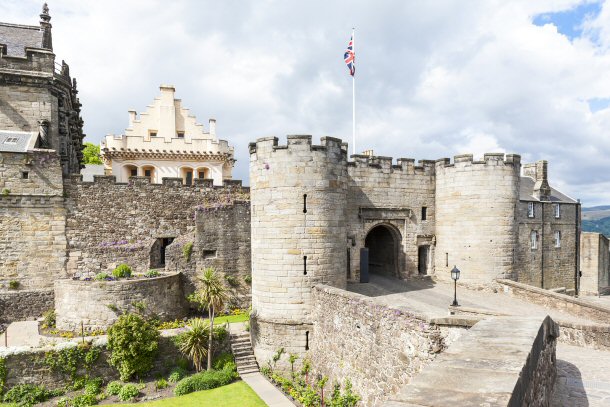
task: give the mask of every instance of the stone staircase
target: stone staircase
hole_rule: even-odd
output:
[[[249,332],[241,332],[235,334],[231,333],[230,338],[231,348],[235,358],[235,362],[237,366],[237,372],[241,375],[259,372],[259,368],[254,355]]]

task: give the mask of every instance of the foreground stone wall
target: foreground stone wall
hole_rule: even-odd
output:
[[[82,182],[82,176],[74,176],[64,183],[66,198],[67,219],[66,234],[71,251],[67,267],[68,274],[81,273],[96,273],[102,271],[109,271],[121,263],[127,263],[137,272],[146,272],[150,266],[151,250],[155,250],[158,239],[177,237],[195,231],[195,207],[205,207],[217,204],[230,204],[236,199],[249,200],[249,189],[241,187],[241,181],[225,181],[225,187],[213,187],[202,182],[196,182],[194,186],[184,186],[181,179],[165,179],[163,184],[151,184],[148,177],[134,177],[126,184],[116,183],[114,176],[96,176],[94,183]]]
[[[351,380],[365,406],[377,405],[407,383],[428,364],[447,346],[442,331],[438,326],[431,324],[424,318],[402,308],[389,307],[375,303],[374,299],[358,294],[326,286],[318,285],[313,290],[313,308],[314,334],[310,344],[309,355],[315,372],[326,375],[330,378],[329,382]]]
[[[50,288],[54,279],[64,277],[67,246],[65,234],[65,211],[63,207],[61,168],[58,155],[52,150],[35,150],[27,153],[0,153],[0,224],[0,286],[6,290],[12,280],[18,282],[20,288],[29,289]],[[0,319],[5,311],[0,309]],[[22,174],[27,173],[27,178]]]
[[[544,320],[533,318],[507,317],[490,318],[479,322],[427,367],[410,383],[383,405],[390,407],[405,407],[482,406],[496,407],[515,406],[550,406],[551,399],[556,376],[556,344],[559,333],[558,327],[548,315]]]
[[[106,329],[116,321],[121,313],[135,310],[135,303],[144,303],[146,314],[157,315],[163,320],[171,320],[184,317],[187,310],[187,306],[182,286],[180,273],[153,278],[139,279],[123,279],[116,281],[87,281],[64,279],[55,281],[55,306],[57,317],[56,327],[60,330],[80,330],[82,321],[85,330]]]

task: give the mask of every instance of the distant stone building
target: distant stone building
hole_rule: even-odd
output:
[[[174,97],[175,87],[168,85],[160,85],[161,94],[138,119],[136,111],[129,110],[129,125],[124,134],[119,136],[109,135],[102,141],[101,153],[107,169],[107,174],[115,176],[119,182],[127,182],[130,176],[143,176],[150,177],[152,183],[161,183],[163,178],[181,178],[186,185],[192,185],[195,179],[212,179],[215,185],[222,185],[223,180],[230,180],[234,163],[233,150],[226,141],[217,139],[215,127],[216,123],[214,119],[209,119],[209,130],[205,131],[203,125],[196,122],[196,118],[182,104],[181,100]]]
[[[49,9],[44,5],[39,26],[34,26],[0,23],[0,130],[36,133],[38,138],[34,146],[38,148],[52,149],[58,152],[64,175],[79,172],[82,158],[83,121],[80,115],[81,105],[77,96],[76,80],[71,78],[69,67],[63,60],[60,64],[56,63],[53,49]]]

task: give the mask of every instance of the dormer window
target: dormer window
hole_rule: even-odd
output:
[[[184,131],[178,131],[177,133],[177,137],[180,138],[184,138],[184,133],[185,135]]]

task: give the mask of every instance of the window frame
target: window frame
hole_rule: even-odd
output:
[[[531,250],[537,250],[538,248],[538,231],[536,230],[532,230],[530,234],[530,246]]]
[[[558,230],[554,232],[554,247],[556,248],[560,248],[561,246],[561,231]]]
[[[557,203],[555,204],[554,205],[554,216],[557,220],[558,219],[561,217],[561,212],[560,205],[561,204]]]
[[[421,209],[421,219],[422,221],[426,221],[428,220],[428,216],[427,209],[429,209],[425,206],[422,206]]]
[[[528,202],[527,213],[527,217],[530,218],[535,218],[535,202]]]

